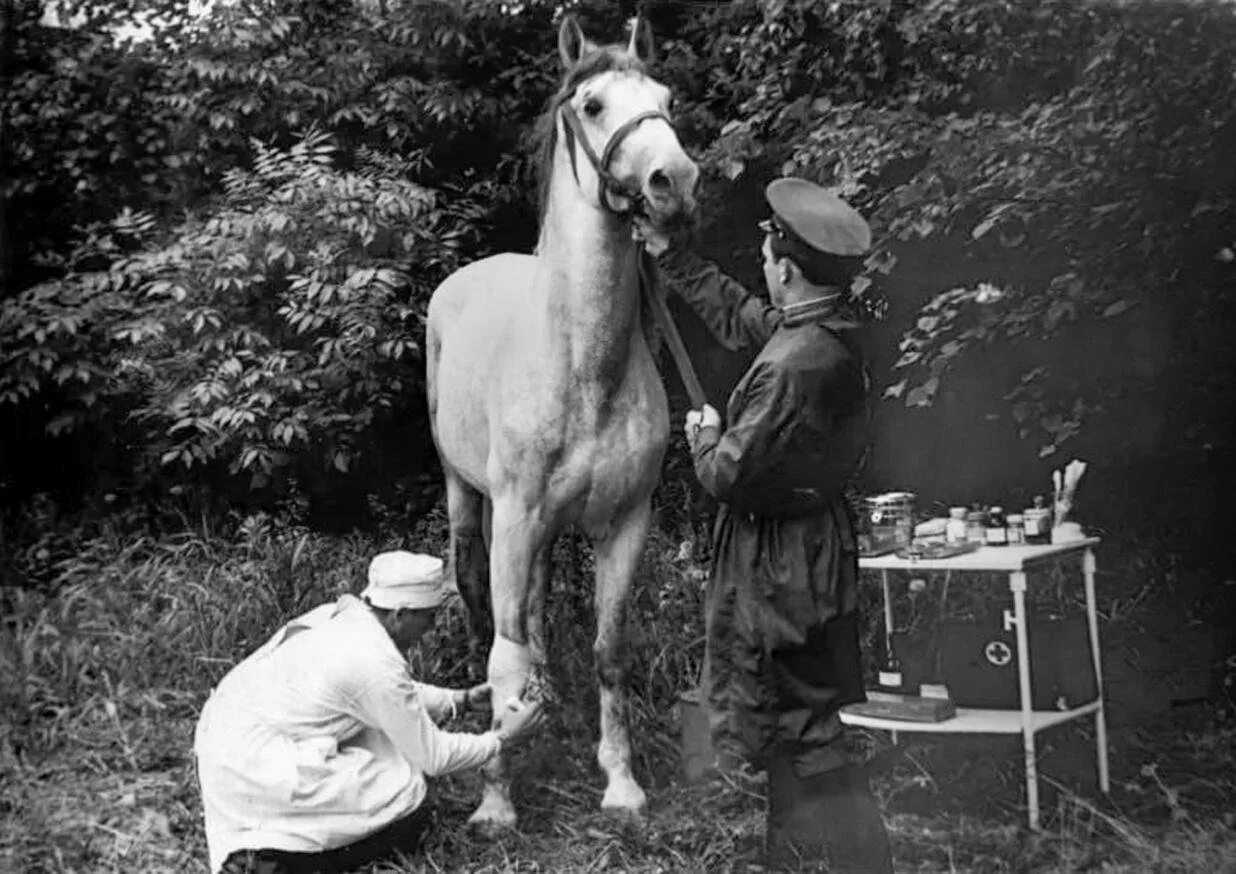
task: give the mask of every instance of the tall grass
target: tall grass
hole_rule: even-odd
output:
[[[291,616],[360,587],[369,557],[383,549],[406,548],[443,553],[447,536],[440,508],[408,532],[395,523],[374,534],[332,538],[260,513],[225,525],[186,522],[178,532],[159,534],[116,518],[105,524],[52,526],[9,561],[28,583],[3,589],[0,682],[0,867],[1,871],[204,871],[204,851],[190,751],[193,724],[202,701],[223,674]],[[680,784],[676,695],[695,684],[702,655],[703,544],[696,527],[664,525],[650,537],[630,605],[631,719],[636,771],[652,795],[653,813],[643,829],[620,829],[596,812],[603,784],[594,760],[597,728],[590,547],[571,534],[558,541],[547,622],[554,707],[548,728],[517,764],[517,802],[524,818],[518,835],[481,847],[464,835],[460,824],[478,797],[475,774],[449,779],[438,786],[447,819],[421,857],[385,871],[709,871],[742,870],[759,856],[763,787],[757,783]],[[1015,825],[1016,811],[995,822],[964,812],[909,814],[899,801],[908,790],[941,791],[925,770],[895,769],[875,780],[889,815],[900,871],[1236,871],[1236,823],[1194,802],[1203,796],[1232,797],[1232,733],[1210,731],[1180,739],[1179,761],[1202,762],[1200,776],[1187,778],[1150,767],[1121,779],[1125,797],[1158,800],[1154,817],[1095,803],[1061,788],[1048,833],[1031,837]],[[452,603],[417,658],[415,670],[434,682],[461,685],[479,678],[484,667],[461,605]],[[1118,742],[1117,760],[1131,756]]]

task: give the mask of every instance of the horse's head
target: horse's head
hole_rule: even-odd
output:
[[[685,154],[670,120],[670,89],[646,74],[645,64],[652,52],[652,31],[640,18],[635,21],[628,46],[596,46],[587,40],[574,20],[567,16],[559,30],[559,50],[566,71],[557,103],[576,178],[585,192],[603,208],[617,214],[643,213],[654,226],[664,229],[687,221],[694,213],[698,166]]]

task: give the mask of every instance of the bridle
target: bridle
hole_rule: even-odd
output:
[[[615,130],[598,158],[583,130],[582,124],[566,98],[561,102],[560,110],[565,123],[565,143],[571,160],[572,170],[578,184],[579,180],[576,163],[574,141],[578,141],[598,177],[598,200],[607,211],[616,216],[625,218],[643,214],[646,200],[642,192],[630,190],[609,172],[609,165],[624,139],[646,120],[662,120],[673,128],[670,118],[663,112],[652,110],[639,113],[626,121]],[[609,193],[615,193],[630,200],[630,206],[624,210],[617,210],[610,204]]]
[[[671,119],[663,112],[647,111],[636,114],[616,129],[598,158],[587,138],[577,115],[569,103],[569,97],[561,101],[560,110],[564,121],[565,145],[568,149],[573,173],[579,185],[574,143],[578,141],[598,177],[598,199],[605,210],[620,218],[630,218],[645,214],[646,197],[639,191],[631,191],[609,172],[609,164],[625,138],[643,122],[651,120],[662,120],[673,129]],[[637,272],[641,298],[650,311],[677,365],[681,379],[694,408],[702,408],[707,401],[704,390],[663,298],[656,290],[656,271],[651,262],[652,258],[641,245],[631,249]],[[631,205],[625,210],[617,210],[610,204],[609,193],[615,193],[629,199]]]

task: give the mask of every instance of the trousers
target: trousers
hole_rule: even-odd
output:
[[[850,765],[803,777],[790,756],[773,755],[768,761],[768,799],[766,840],[769,868],[774,871],[829,871],[835,874],[890,874],[893,870],[888,835],[876,801],[870,790],[865,774],[860,768]]]
[[[237,851],[230,854],[223,864],[220,874],[340,874],[391,856],[396,852],[413,853],[418,850],[437,817],[431,804],[424,804],[410,815],[359,841],[340,847],[319,852],[297,852],[265,848]]]

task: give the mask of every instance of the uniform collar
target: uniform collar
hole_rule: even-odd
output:
[[[829,293],[816,298],[787,305],[782,307],[783,323],[786,327],[795,327],[806,324],[819,324],[833,330],[853,329],[859,327],[859,323],[844,316],[838,305],[842,293],[840,289],[832,288]]]

